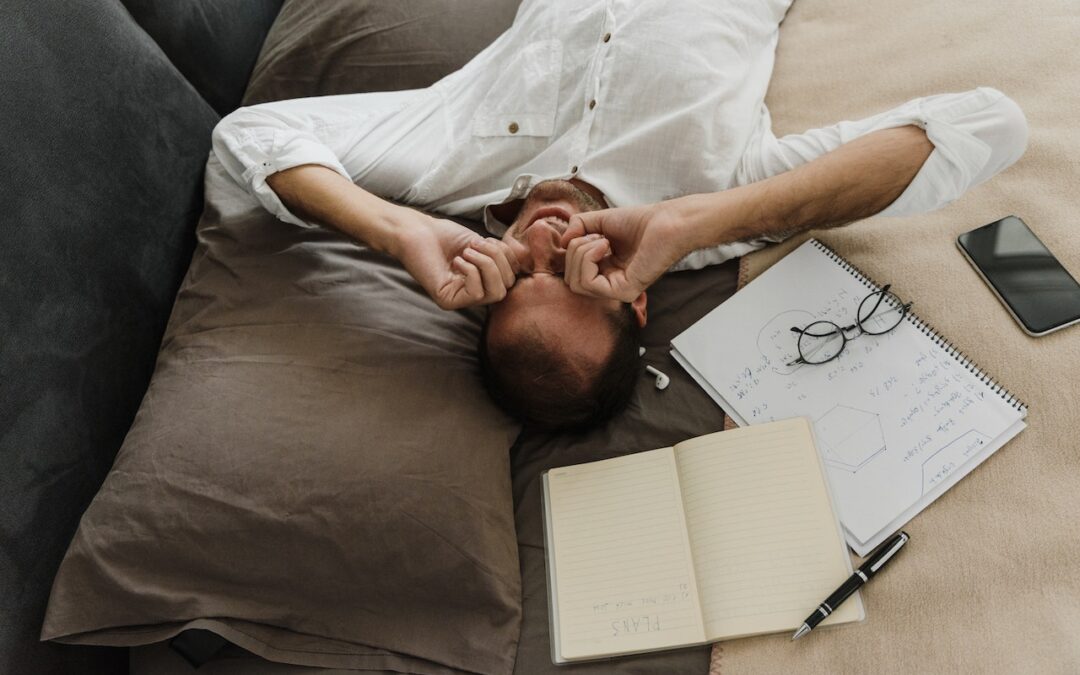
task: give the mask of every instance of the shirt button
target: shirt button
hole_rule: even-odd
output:
[[[590,101],[589,106],[590,111],[596,107],[596,100],[594,99]]]
[[[517,133],[519,129],[519,125],[515,122],[511,122],[508,127],[508,131],[512,134],[516,134]]]
[[[571,174],[575,174],[578,172],[578,168],[580,168],[576,165],[573,165],[570,170]]]
[[[606,43],[610,41],[611,37],[611,33],[609,32],[603,36],[603,42]]]

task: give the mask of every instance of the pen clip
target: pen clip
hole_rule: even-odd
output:
[[[898,539],[890,549],[886,551],[871,565],[869,570],[871,573],[875,573],[897,552],[905,545],[910,536],[903,532],[901,532]]]

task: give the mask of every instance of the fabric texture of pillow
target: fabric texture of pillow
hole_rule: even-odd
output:
[[[510,673],[521,623],[521,591],[508,452],[520,428],[489,400],[479,379],[476,350],[483,310],[442,312],[399,265],[328,227],[306,230],[278,221],[235,184],[211,154],[206,173],[206,209],[197,231],[196,251],[172,312],[149,389],[105,483],[84,515],[55,579],[41,638],[72,644],[140,645],[165,640],[186,629],[205,628],[268,660],[299,665],[424,673]],[[336,13],[327,4],[288,3],[273,35],[323,45],[322,28],[348,24],[417,42],[418,34],[398,31],[397,5],[343,2]],[[454,38],[461,55],[444,64],[442,51],[422,57],[441,72],[421,71],[406,86],[424,86],[480,50],[500,29],[469,44]],[[304,60],[277,59],[280,84],[307,67]],[[282,98],[330,92],[295,88],[277,90]],[[329,50],[333,71],[358,75]],[[349,91],[381,87],[352,76]],[[398,44],[408,54],[418,45]],[[468,11],[456,20],[470,24]]]
[[[56,580],[43,636],[67,643],[150,645],[189,629],[212,630],[244,650],[299,670],[311,666],[419,673],[539,673],[559,670],[550,662],[544,564],[537,484],[544,468],[656,447],[719,428],[723,417],[688,380],[676,395],[659,396],[645,378],[626,420],[582,439],[524,435],[516,452],[508,452],[519,429],[489,402],[476,374],[475,354],[481,311],[440,312],[397,264],[326,228],[303,231],[265,214],[212,157],[207,168],[207,203],[194,259],[175,306],[150,389],[109,478],[85,516]],[[452,15],[432,0],[399,3],[287,0],[264,46],[244,103],[325,94],[422,87],[457,68],[511,23],[517,0],[487,0],[456,5]],[[657,347],[729,293],[735,278],[729,265],[657,283],[657,298],[676,287],[674,323],[658,309],[646,330],[646,343]],[[708,660],[708,647],[639,656],[604,666],[613,672],[703,673]],[[690,425],[671,423],[693,399]],[[671,359],[653,360],[680,381]],[[518,559],[530,586],[523,597]],[[203,669],[230,666],[224,656]],[[713,289],[695,302],[700,286]]]
[[[510,673],[520,624],[520,584],[507,453],[519,429],[486,397],[477,372],[476,351],[481,313],[440,311],[397,263],[358,245],[333,229],[299,229],[264,212],[211,155],[206,178],[207,203],[192,264],[177,297],[148,392],[107,479],[84,516],[55,580],[41,638],[68,643],[134,645],[166,639],[187,628],[207,628],[267,659],[305,665],[441,673],[448,667],[479,673]]]
[[[390,3],[373,0],[287,0],[266,38],[243,101],[245,106],[269,101],[310,96],[421,88],[460,68],[511,25],[520,0],[472,0],[449,3],[439,0],[396,0]]]

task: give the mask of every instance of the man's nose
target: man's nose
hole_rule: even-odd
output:
[[[543,260],[542,265],[543,269],[555,274],[563,274],[565,267],[565,258],[566,250],[556,243],[545,250],[546,256]]]
[[[544,271],[559,274],[564,272],[566,249],[560,246],[561,235],[557,229],[545,223],[535,223],[528,231],[528,243],[532,254],[534,271]]]

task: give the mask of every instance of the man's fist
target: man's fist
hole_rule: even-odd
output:
[[[567,249],[564,278],[572,290],[581,294],[631,302],[686,253],[680,240],[677,221],[662,202],[638,207],[614,208],[577,214],[571,217],[568,228],[562,236],[561,245]]]
[[[516,279],[518,263],[507,244],[492,238],[483,238],[453,221],[435,218],[414,211],[415,215],[410,222],[400,224],[394,254],[413,277],[419,282],[440,308],[449,310],[501,301]]]

